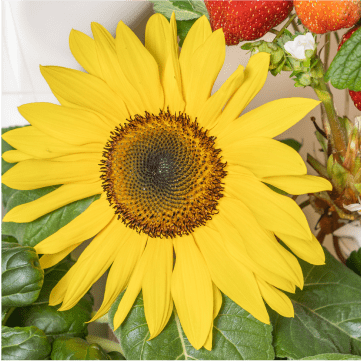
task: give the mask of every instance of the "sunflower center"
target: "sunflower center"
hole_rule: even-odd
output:
[[[126,225],[152,237],[173,237],[191,233],[195,228],[206,223],[217,211],[218,200],[222,197],[222,179],[226,174],[224,168],[226,164],[221,162],[219,154],[220,150],[214,148],[214,137],[207,136],[207,131],[202,130],[196,121],[192,122],[187,115],[181,113],[177,116],[169,113],[160,112],[158,116],[145,113],[144,117],[137,115],[124,126],[116,127],[105,147],[101,167],[102,186],[119,219],[123,221]]]

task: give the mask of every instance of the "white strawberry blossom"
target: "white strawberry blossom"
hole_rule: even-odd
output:
[[[306,56],[305,51],[308,50],[314,50],[315,46],[315,42],[314,38],[311,33],[307,33],[304,35],[300,35],[296,37],[293,41],[289,41],[285,43],[284,47],[286,51],[294,57],[300,60],[302,60],[306,59]]]

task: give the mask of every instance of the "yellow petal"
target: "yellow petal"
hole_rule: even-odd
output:
[[[41,132],[62,142],[75,145],[81,145],[91,143],[100,143],[104,145],[113,129],[103,122],[101,118],[94,113],[89,111],[61,106],[49,103],[31,103],[20,106],[18,109],[21,115],[31,124]]]
[[[61,228],[55,233],[42,241],[34,247],[38,254],[52,254],[57,253],[73,245],[91,238],[101,231],[105,227],[106,227],[114,216],[114,210],[109,206],[109,202],[105,199],[102,198],[95,201],[82,213],[65,226]]]
[[[107,278],[103,302],[101,306],[95,315],[89,322],[91,322],[101,317],[108,312],[111,306],[119,295],[125,288],[128,283],[135,266],[142,254],[146,243],[147,237],[145,234],[139,234],[127,227],[128,234],[123,237],[127,239],[120,248],[117,254],[113,264],[110,270]]]
[[[327,190],[332,191],[332,184],[327,180],[323,178],[317,176],[307,175],[295,175],[293,176],[280,176],[266,177],[262,178],[263,182],[270,184],[290,194],[296,194],[296,195],[309,193],[313,193]]]
[[[4,222],[9,222],[24,223],[31,222],[40,217],[75,201],[89,197],[93,195],[102,193],[101,182],[99,181],[94,183],[78,183],[62,185],[62,186],[52,192],[45,195],[31,202],[25,203],[15,207],[8,212],[3,219]]]
[[[270,323],[268,314],[262,299],[254,274],[246,267],[229,256],[224,246],[219,233],[208,227],[199,227],[193,234],[196,242],[206,262],[213,281],[219,289],[241,307],[250,313],[257,319],[267,324]]]
[[[257,281],[263,298],[270,307],[274,310],[281,315],[285,317],[294,317],[294,311],[292,303],[290,299],[282,292],[276,288],[264,281],[260,278],[256,276]]]
[[[237,69],[225,82],[216,93],[209,98],[205,103],[198,113],[197,117],[200,124],[208,129],[213,128],[217,123],[217,119],[220,115],[224,106],[229,99],[234,93],[241,85],[243,81],[244,77],[244,66],[239,65]]]
[[[176,261],[172,278],[172,295],[182,327],[191,345],[198,350],[205,344],[212,326],[213,318],[213,289],[211,277],[206,263],[195,243],[192,236],[182,236],[174,239],[174,245],[176,256]]]
[[[71,279],[74,274],[74,272],[76,269],[74,264],[61,279],[52,290],[49,297],[49,304],[50,306],[54,306],[62,302],[66,292],[68,286],[69,286]]]
[[[21,161],[28,160],[33,158],[32,156],[22,152],[18,150],[10,150],[4,153],[3,153],[2,157],[6,162],[11,163],[16,163]]]
[[[63,300],[63,304],[59,310],[62,311],[72,308],[85,294],[96,281],[103,275],[113,262],[118,252],[121,245],[128,240],[123,237],[127,234],[127,227],[115,217],[113,217],[112,221],[95,237],[83,252],[75,264],[76,270],[70,282]]]
[[[268,73],[270,54],[262,52],[252,55],[246,67],[244,75],[244,81],[238,91],[237,90],[227,104],[218,120],[215,130],[215,134],[218,134],[227,125],[233,122],[241,113],[262,88],[266,80]]]
[[[173,263],[173,247],[171,239],[165,239],[155,238],[148,240],[147,248],[148,250],[148,256],[151,261],[147,263],[144,277],[142,281],[142,286],[145,315],[149,330],[151,339],[157,336],[163,329],[166,325],[170,316],[169,309],[174,305],[171,296],[171,282]]]
[[[220,310],[222,303],[222,295],[217,287],[213,282],[213,318],[216,318]],[[211,351],[212,347],[213,335],[213,322],[212,321],[212,325],[205,343],[203,347],[208,350]]]
[[[323,249],[321,245],[313,234],[311,240],[307,240],[296,237],[292,235],[281,233],[283,232],[275,232],[276,236],[280,238],[297,256],[309,263],[317,265],[321,265],[325,264],[325,255]]]
[[[244,168],[234,166],[227,169],[229,172],[225,178],[225,195],[234,198],[238,199],[246,205],[250,209],[260,225],[265,228],[274,232],[281,232],[306,239],[311,239],[312,235],[307,221],[305,216],[294,200],[286,196],[278,194],[259,181],[252,173]]]
[[[90,153],[89,154],[83,153],[81,162],[73,161],[67,161],[65,165],[63,161],[37,160],[26,160],[17,164],[6,172],[3,176],[2,181],[4,184],[14,189],[27,190],[35,189],[58,184],[66,184],[76,182],[96,182],[99,178],[99,166],[97,157]]]
[[[164,101],[163,89],[160,82],[158,66],[152,55],[149,52],[143,45],[135,34],[121,21],[118,24],[116,32],[116,49],[118,57],[118,60],[123,71],[129,81],[138,92],[146,109],[143,109],[151,113],[158,114],[160,109],[163,109]]]
[[[260,269],[265,268],[270,273],[265,276],[268,282],[272,279],[273,282],[277,281],[276,285],[278,286],[283,277],[302,288],[303,286],[303,276],[301,268],[296,258],[282,247],[277,241],[273,235],[266,231],[261,227],[252,213],[243,203],[235,199],[225,198],[219,203],[219,208],[220,214],[214,217],[214,221],[219,232],[226,232],[233,227],[236,229],[239,235],[233,234],[224,239],[224,243],[230,246],[231,254],[250,268],[254,273],[258,274]],[[223,221],[223,225],[218,219],[222,220],[223,216],[231,223],[229,225]],[[256,263],[256,265],[250,265],[250,263]],[[264,277],[264,271],[260,274]],[[280,276],[275,278],[274,275]],[[283,284],[281,288],[285,288]]]
[[[120,302],[117,310],[114,316],[113,323],[115,331],[119,327],[126,317],[134,303],[134,302],[140,291],[142,286],[142,282],[148,262],[153,262],[149,257],[149,251],[147,246],[145,250],[137,264],[132,275],[128,286]]]
[[[247,138],[223,147],[222,150],[222,155],[227,163],[241,166],[246,168],[258,177],[268,177],[282,175],[303,175],[307,173],[307,168],[301,156],[292,148],[285,144],[272,139],[259,137],[255,138]]]
[[[174,114],[174,113],[183,112],[185,105],[182,92],[182,83],[180,67],[179,60],[179,49],[177,41],[177,26],[175,16],[173,12],[170,21],[171,35],[170,39],[169,54],[165,65],[164,72],[162,79],[162,84],[164,91],[165,101],[164,110],[168,107],[170,112]]]
[[[85,147],[78,146],[69,144],[49,136],[32,126],[25,126],[27,127],[17,128],[11,131],[5,133],[2,137],[5,141],[15,148],[36,158],[51,159],[71,153],[95,152],[99,151],[101,156],[102,146],[98,144],[91,148],[89,146]]]
[[[102,80],[92,75],[76,70],[53,66],[40,67],[42,74],[55,96],[60,96],[59,101],[62,105],[69,106],[81,107],[99,112],[111,120],[115,126],[125,121],[129,116],[127,109],[121,97],[111,90],[107,84]],[[63,98],[67,101],[64,105],[62,102]]]
[[[218,128],[219,132],[216,137],[221,145],[227,145],[242,139],[256,136],[273,138],[291,127],[308,114],[311,110],[317,106],[320,102],[312,99],[300,98],[286,98],[276,100],[265,104],[243,115],[223,128]]]
[[[129,111],[131,116],[144,113],[145,107],[140,98],[139,94],[134,87],[128,80],[120,66],[116,51],[115,40],[109,32],[100,24],[93,22],[91,26],[96,45],[96,48],[100,64],[102,70],[103,78],[112,89],[118,94],[119,94],[124,101]]]
[[[181,70],[182,80],[183,92],[184,98],[186,95],[184,90],[189,88],[189,83],[191,79],[192,66],[194,65],[194,53],[206,40],[212,33],[211,27],[205,15],[197,19],[189,31],[184,41],[180,55],[179,59]]]
[[[58,263],[74,250],[74,249],[78,247],[81,243],[80,243],[73,245],[55,254],[47,254],[42,256],[39,261],[40,261],[40,265],[42,269],[50,268]]]
[[[170,55],[167,62],[165,67],[163,80],[162,83],[164,89],[165,97],[165,107],[169,107],[169,111],[173,114],[184,111],[185,104],[181,90],[181,87],[178,81],[180,81],[180,76],[176,76],[177,65],[179,71],[179,66],[178,59],[171,55]]]
[[[70,33],[69,40],[70,49],[74,57],[83,68],[89,73],[102,79],[102,73],[97,54],[96,49],[95,41],[91,38],[85,34],[79,31],[72,29]]]
[[[205,41],[194,53],[192,57],[191,69],[189,73],[189,82],[184,84],[184,88],[186,104],[186,113],[190,116],[197,117],[200,110],[208,99],[210,97],[213,85],[223,65],[225,57],[225,41],[224,34],[222,29],[218,29],[209,36]]]
[[[145,46],[157,63],[159,68],[159,72],[161,80],[162,80],[166,62],[170,53],[175,47],[172,42],[174,40],[169,21],[162,15],[158,13],[151,16],[147,23],[146,27],[145,36]]]

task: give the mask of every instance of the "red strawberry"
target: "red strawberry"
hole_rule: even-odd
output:
[[[205,0],[205,4],[209,13],[211,26],[213,31],[222,28],[224,32],[227,45],[237,45],[240,41],[249,40],[254,40],[259,38],[266,34],[269,30],[282,22],[288,15],[291,11],[293,7],[292,1],[284,0],[272,1],[268,0],[264,1],[225,1],[221,0],[215,1],[209,1]]]
[[[354,103],[357,109],[361,111],[361,91],[357,91],[359,92],[349,90],[349,92],[350,96]],[[339,51],[341,47],[351,36],[361,25],[359,25],[354,27],[344,34],[338,47],[338,49]]]
[[[307,27],[311,32],[315,33],[322,34],[344,28],[348,28],[354,25],[361,17],[361,0],[352,0],[322,1],[312,0],[308,1],[298,0],[294,0],[294,4],[296,12],[303,25]]]

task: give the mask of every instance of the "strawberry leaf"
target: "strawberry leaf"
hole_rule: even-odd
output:
[[[192,20],[196,19],[205,14],[208,18],[208,13],[205,6],[203,1],[197,0],[187,0],[177,1],[161,0],[163,1],[150,0],[154,5],[154,11],[163,15],[169,19],[174,11],[177,21]]]
[[[347,89],[355,91],[361,91],[361,28],[358,28],[342,46],[333,60],[325,76],[325,81],[330,81],[333,86],[338,89]]]

